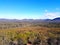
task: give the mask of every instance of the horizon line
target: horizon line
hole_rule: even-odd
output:
[[[39,19],[43,20],[44,18],[40,19],[42,18],[25,18],[21,19],[13,18],[0,18],[1,19],[6,19],[17,20],[22,20],[33,19],[31,20]],[[45,18],[45,19],[49,19],[50,18]],[[56,18],[60,18],[60,17],[56,17]],[[54,17],[53,19],[55,19]]]

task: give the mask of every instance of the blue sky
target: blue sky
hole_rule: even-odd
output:
[[[48,19],[46,18],[51,19],[58,17],[60,17],[60,0],[0,0],[0,18],[4,18],[13,19]]]

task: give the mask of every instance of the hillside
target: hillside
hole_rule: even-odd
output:
[[[37,43],[37,44],[45,45],[46,44],[47,45],[47,42],[46,41],[50,38],[51,39],[53,40],[53,42],[50,43],[53,43],[54,42],[54,40],[57,40],[58,37],[60,39],[60,23],[59,22],[60,22],[59,18],[57,19],[56,18],[51,20],[51,19],[43,19],[43,20],[42,19],[36,19],[35,21],[34,19],[15,20],[13,19],[13,20],[10,20],[10,19],[0,19],[0,43],[1,45],[10,45],[12,41],[13,44],[16,44],[17,43],[17,44],[19,43],[24,45],[24,44],[27,44],[28,43],[28,41],[31,41],[35,45],[35,43]],[[59,21],[57,21],[58,19]],[[39,41],[41,41],[40,43]],[[39,41],[36,40],[39,40]],[[56,20],[56,21],[55,21]],[[57,22],[56,21],[57,21]],[[58,23],[57,22],[58,22]],[[22,42],[21,42],[22,41]],[[36,42],[35,41],[36,41]],[[39,43],[38,43],[39,42]]]
[[[56,18],[54,19],[50,20],[52,19],[34,19],[36,20],[32,19],[25,19],[21,20],[13,19],[0,19],[0,29],[6,29],[15,28],[28,27],[34,26],[38,26],[42,27],[40,26],[45,27],[58,27],[59,29],[60,25],[60,18]]]

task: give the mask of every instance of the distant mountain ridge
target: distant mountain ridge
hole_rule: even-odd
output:
[[[56,22],[60,22],[60,17],[56,18],[51,21]]]
[[[58,18],[50,19],[24,19],[20,20],[16,19],[0,19],[0,22],[60,22],[60,17],[56,17]]]
[[[56,18],[52,20],[60,20],[60,17]]]

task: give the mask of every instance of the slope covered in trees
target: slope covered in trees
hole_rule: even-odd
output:
[[[0,44],[3,45],[24,45],[28,44],[37,45],[56,45],[60,44],[60,23],[58,22],[59,23],[55,22],[51,21],[53,20],[46,21],[48,20],[40,20],[42,21],[38,20],[28,20],[24,21],[20,21],[18,22],[19,21],[12,22],[8,22],[10,23],[3,21],[4,22],[0,22]]]

